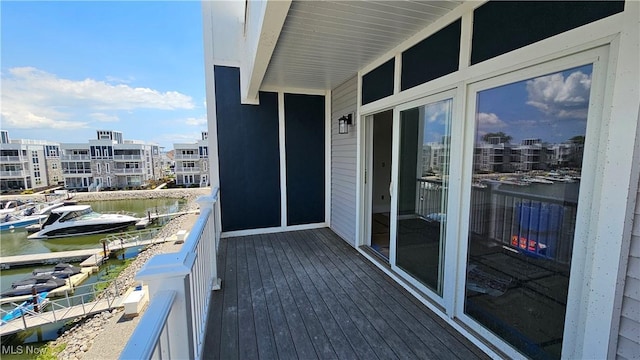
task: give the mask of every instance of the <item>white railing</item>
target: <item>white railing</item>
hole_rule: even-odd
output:
[[[8,171],[0,171],[0,177],[6,178],[11,177],[23,177],[27,176],[27,172],[23,170],[10,170]]]
[[[150,304],[121,354],[119,359],[175,359],[180,358],[199,359],[203,357],[202,353],[212,290],[220,289],[220,281],[217,276],[217,248],[220,237],[218,222],[217,199],[218,189],[216,188],[211,196],[199,198],[201,212],[179,253],[155,255],[136,275],[136,280],[141,281],[149,286]]]
[[[199,159],[202,157],[198,154],[175,154],[175,160],[190,160]]]
[[[117,161],[122,160],[142,160],[142,155],[138,154],[134,155],[113,155],[113,160]]]
[[[60,158],[61,161],[65,161],[84,160],[90,160],[91,158],[91,156],[87,154],[83,155],[61,155]]]
[[[62,171],[63,175],[66,174],[90,174],[92,173],[91,169],[63,169]]]
[[[143,169],[141,168],[113,168],[113,173],[118,174],[141,174],[143,173]]]
[[[19,156],[0,156],[0,163],[14,163],[27,162],[28,160],[28,158]]]
[[[174,170],[177,173],[199,173],[200,171],[200,167],[175,167]]]

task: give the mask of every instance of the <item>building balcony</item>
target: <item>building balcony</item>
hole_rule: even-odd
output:
[[[200,167],[176,167],[174,170],[176,174],[183,174],[187,173],[189,174],[200,173]]]
[[[88,155],[61,155],[60,158],[61,161],[77,161],[81,160],[84,161],[91,160],[91,156],[87,154]]]
[[[143,174],[143,169],[141,168],[113,168],[112,172],[116,175],[122,175],[139,174]]]
[[[220,239],[220,231],[217,225],[219,209],[212,198],[201,199],[201,215],[189,234],[180,253],[155,256],[137,275],[136,279],[149,285],[151,303],[119,358],[123,359],[178,358],[251,359],[264,358],[448,358],[481,359],[488,358],[479,349],[459,335],[410,294],[328,229],[321,229]],[[224,280],[224,289],[217,291],[220,285],[219,274]],[[189,334],[188,341],[184,341],[184,334]]]
[[[200,159],[200,155],[196,154],[175,154],[174,160],[196,160]]]
[[[28,172],[24,170],[10,170],[8,171],[0,171],[0,177],[3,178],[23,178],[27,176],[28,176]]]
[[[28,160],[26,157],[16,156],[0,156],[0,163],[5,164],[16,164],[28,162]]]
[[[138,154],[136,155],[113,155],[112,159],[115,161],[142,161],[143,159],[142,155]]]
[[[92,173],[91,169],[63,169],[62,171],[63,175],[82,174],[92,174]]]

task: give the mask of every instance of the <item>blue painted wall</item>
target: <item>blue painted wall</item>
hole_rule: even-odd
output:
[[[325,96],[313,95],[285,94],[284,100],[285,108],[286,177],[287,191],[287,225],[295,225],[324,222],[325,220]]]
[[[280,174],[278,121],[278,101],[276,93],[260,92],[259,97],[260,105],[242,105],[240,101],[240,81],[238,68],[215,66],[216,107],[219,162],[222,231],[241,230],[280,226],[281,205],[280,200]]]

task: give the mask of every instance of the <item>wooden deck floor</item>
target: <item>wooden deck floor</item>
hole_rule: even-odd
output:
[[[220,246],[219,275],[222,279],[222,290],[214,292],[207,333],[204,346],[204,357],[218,359],[395,359],[483,359],[487,357],[377,268],[328,229],[293,232],[222,239]]]

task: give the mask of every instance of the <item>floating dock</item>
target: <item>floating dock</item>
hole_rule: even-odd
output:
[[[108,258],[109,252],[133,247],[149,245],[178,240],[176,234],[168,237],[145,240],[131,240],[122,243],[114,242],[110,243],[108,247],[106,257],[102,248],[99,248],[45,253],[0,257],[0,269],[6,269],[16,267],[41,264],[55,264],[61,262],[81,262],[81,267],[91,267],[100,265]]]
[[[89,249],[55,252],[12,256],[0,257],[0,269],[8,269],[14,267],[43,264],[55,264],[61,262],[76,262],[84,260],[88,257],[93,256],[97,253],[102,253],[103,249]]]
[[[81,269],[81,272],[66,279],[67,284],[49,291],[48,298],[52,298],[62,296],[73,293],[75,288],[87,279],[91,273],[97,271],[97,268],[85,268]],[[0,298],[0,304],[12,303],[19,303],[27,300],[33,298],[33,295],[29,294],[11,297]]]

